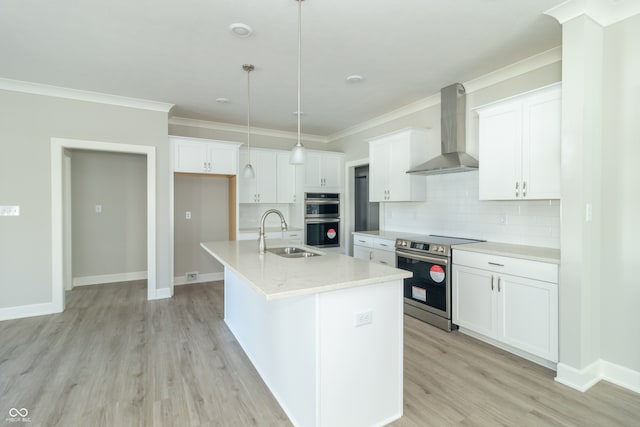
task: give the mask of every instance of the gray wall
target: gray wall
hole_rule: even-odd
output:
[[[51,199],[51,138],[54,137],[156,146],[157,176],[156,213],[157,223],[157,275],[159,288],[170,287],[169,250],[169,152],[166,113],[0,90],[0,147],[2,151],[0,158],[0,205],[20,205],[20,217],[0,217],[0,296],[0,308],[50,302],[52,298]]]
[[[228,220],[228,179],[217,177],[185,176],[176,176],[174,183],[174,269],[174,276],[179,277],[184,276],[186,272],[197,271],[201,274],[223,272],[223,266],[215,260],[200,247],[200,242],[206,241],[227,240],[229,231]],[[187,220],[185,215],[187,211],[191,212],[191,219]]]
[[[637,44],[640,39],[640,14],[606,29],[604,36],[604,133],[602,156],[602,256],[600,285],[602,330],[601,337],[601,358],[640,372],[640,341],[637,330],[640,320],[638,305],[640,301],[640,251],[637,246],[640,235],[640,223],[637,216],[640,211],[640,169],[637,164],[640,157],[640,86],[638,82],[640,74],[640,51]]]
[[[133,154],[71,150],[72,237],[72,269],[74,278],[81,277],[147,271],[147,217],[146,156]],[[96,213],[96,205],[102,205],[102,213]]]

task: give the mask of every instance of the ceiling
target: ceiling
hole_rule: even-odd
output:
[[[174,116],[242,125],[246,123],[246,73],[241,69],[244,62],[256,65],[252,75],[252,126],[295,132],[296,123],[297,0],[109,0],[52,0],[1,0],[0,15],[0,77],[176,104],[170,115]],[[555,19],[542,13],[564,0],[371,0],[306,0],[302,4],[302,132],[326,137],[438,92],[441,87],[456,82],[464,82],[561,44],[561,28]],[[242,39],[229,32],[230,23],[245,23],[254,29],[253,35]],[[346,77],[357,73],[365,78],[361,83],[347,83]],[[228,105],[215,102],[218,96],[230,99]]]

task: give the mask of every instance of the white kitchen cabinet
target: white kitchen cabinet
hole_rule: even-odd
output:
[[[255,178],[245,178],[242,173],[239,176],[239,199],[240,203],[276,203],[277,199],[277,160],[276,151],[272,150],[268,150],[252,149],[250,153],[250,162],[254,168]],[[240,169],[243,170],[249,159],[249,155],[247,150],[240,150]]]
[[[355,258],[364,259],[373,262],[392,266],[396,266],[395,244],[395,240],[387,239],[364,234],[360,234],[354,233],[353,238],[353,253]]]
[[[558,274],[557,265],[553,264],[458,250],[454,250],[452,292],[453,290],[453,323],[470,331],[475,332],[503,344],[554,363],[558,362]]]
[[[435,147],[429,147],[428,140],[428,133],[427,129],[409,128],[373,139],[369,141],[369,169],[370,173],[369,190],[369,198],[371,202],[422,201],[426,200],[426,176],[406,174],[406,171],[426,161],[430,158],[439,154]]]
[[[515,200],[560,199],[560,163],[561,87],[557,84],[489,105],[478,109],[479,121],[479,199],[484,200]]]
[[[230,175],[237,175],[238,151],[239,144],[230,142],[193,138],[170,136],[170,140],[173,144],[174,150],[174,172],[195,173]]]
[[[296,192],[297,187],[296,184],[296,166],[289,163],[290,153],[288,152],[277,152],[277,182],[276,189],[277,203],[296,203],[297,199]]]
[[[310,191],[337,192],[341,192],[343,188],[343,154],[338,153],[315,151],[308,150],[305,162],[305,190]]]

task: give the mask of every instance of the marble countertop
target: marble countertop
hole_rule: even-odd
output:
[[[480,242],[453,246],[451,247],[456,250],[476,252],[502,256],[559,264],[560,262],[560,249],[532,246],[492,242]]]
[[[324,252],[316,248],[296,245],[324,255],[305,258],[286,258],[271,253],[259,254],[257,241],[226,241],[204,242],[200,245],[210,254],[227,268],[229,268],[242,278],[268,300],[298,296],[349,288],[411,277],[412,273],[402,270],[336,253]],[[279,240],[268,240],[267,248],[288,246],[287,242]]]

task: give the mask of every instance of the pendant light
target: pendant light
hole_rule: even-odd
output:
[[[250,162],[251,161],[250,152],[250,126],[251,104],[250,79],[250,74],[254,69],[254,65],[250,64],[245,64],[241,67],[247,72],[247,141],[248,149],[247,153],[248,157],[248,161],[244,168],[243,173],[243,177],[247,179],[251,179],[255,178],[255,173],[253,168]]]
[[[301,125],[300,127],[301,115],[300,103],[301,95],[301,5],[303,0],[296,0],[298,3],[298,49],[297,72],[297,108],[296,112],[297,118],[297,142],[291,150],[290,160],[290,164],[298,165],[299,164],[304,164],[305,158],[305,149],[301,142]]]

